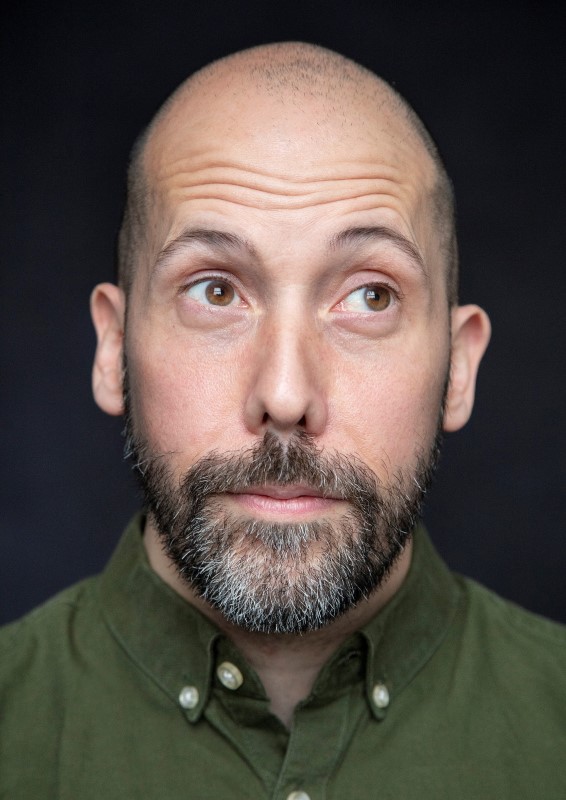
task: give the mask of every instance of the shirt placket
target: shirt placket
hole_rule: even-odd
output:
[[[341,762],[362,715],[367,715],[367,705],[359,683],[334,696],[331,702],[321,702],[311,701],[300,705],[297,709],[285,757],[273,795],[271,800],[326,800],[334,771]]]

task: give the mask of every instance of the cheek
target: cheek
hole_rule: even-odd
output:
[[[197,337],[189,344],[184,337],[176,341],[170,338],[163,346],[134,347],[129,359],[129,367],[133,414],[136,426],[155,452],[171,454],[174,463],[178,458],[178,466],[183,467],[216,447],[221,450],[234,449],[242,445],[235,424],[235,404],[239,395],[238,377],[241,356],[232,349],[201,347]]]
[[[448,367],[447,348],[442,348],[439,354],[396,353],[387,358],[386,352],[372,363],[345,365],[338,379],[331,407],[332,427],[341,433],[336,448],[357,453],[383,479],[396,467],[414,464],[416,455],[421,451],[428,452],[438,428],[445,377]]]

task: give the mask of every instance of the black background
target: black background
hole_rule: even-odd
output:
[[[32,3],[23,1],[2,14],[2,247],[0,335],[2,433],[0,603],[2,620],[12,619],[70,583],[102,568],[138,500],[128,468],[121,460],[121,421],[103,416],[90,397],[90,366],[95,342],[88,315],[88,294],[97,281],[112,279],[114,238],[120,215],[125,164],[131,141],[171,90],[194,69],[229,52],[263,42],[287,39],[309,40],[334,48],[370,67],[394,84],[421,113],[440,145],[456,187],[459,208],[463,302],[479,302],[492,317],[494,336],[480,374],[475,415],[465,430],[447,438],[441,470],[425,514],[435,542],[451,565],[537,612],[566,621],[564,480],[565,476],[564,327],[566,194],[563,150],[566,142],[564,29],[559,2],[422,3],[303,0],[299,2],[160,2]]]

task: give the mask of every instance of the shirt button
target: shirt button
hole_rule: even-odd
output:
[[[374,703],[377,708],[382,709],[386,708],[389,705],[390,699],[389,691],[385,685],[386,684],[378,683],[374,686],[372,693],[372,698]]]
[[[300,790],[298,791],[293,791],[288,795],[287,800],[310,800],[309,795],[305,792]]]
[[[181,706],[185,709],[192,709],[196,707],[199,701],[199,693],[196,687],[192,686],[184,686],[179,695],[179,702]]]
[[[225,661],[217,669],[217,675],[223,686],[233,691],[238,689],[243,684],[244,680],[241,671],[233,663]]]

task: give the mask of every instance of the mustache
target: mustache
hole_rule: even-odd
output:
[[[249,448],[229,454],[212,451],[192,466],[181,479],[181,489],[194,498],[205,498],[216,494],[244,492],[251,487],[257,488],[266,485],[277,485],[282,487],[298,484],[305,485],[323,496],[359,503],[365,501],[375,502],[376,495],[383,490],[372,470],[356,457],[339,453],[327,454],[316,446],[311,437],[303,432],[295,432],[288,442],[284,442],[273,432],[267,431],[261,441]],[[158,455],[147,458],[143,448],[131,440],[126,444],[126,455],[136,454],[133,468],[142,480],[148,470],[166,475],[169,469]]]

